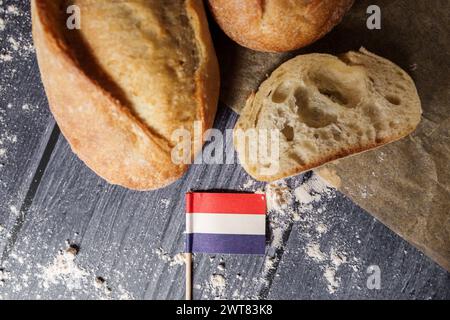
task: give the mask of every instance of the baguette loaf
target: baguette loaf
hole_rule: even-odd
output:
[[[322,37],[341,21],[344,15],[350,8],[354,1],[349,0],[247,0],[208,0],[211,10],[217,22],[228,36],[243,46],[259,51],[274,52],[282,52],[297,49],[309,45]]]
[[[96,173],[111,183],[138,190],[150,190],[166,186],[180,177],[187,169],[187,165],[172,163],[171,150],[177,142],[171,135],[178,129],[187,129],[193,138],[194,122],[200,122],[204,132],[212,126],[217,107],[219,90],[219,73],[217,61],[209,32],[202,0],[130,0],[122,1],[100,0],[32,0],[33,33],[41,74],[51,109],[62,132],[77,155]],[[72,30],[66,27],[67,7],[75,4],[80,10],[81,29]],[[200,149],[202,143],[193,143],[192,158]]]
[[[368,150],[397,140],[413,132],[421,120],[421,103],[413,80],[400,67],[361,48],[360,52],[350,52],[340,57],[323,54],[301,55],[287,62],[277,69],[261,86],[258,92],[250,97],[235,128],[234,140],[242,165],[251,176],[262,181],[272,181],[298,174],[337,159]],[[271,152],[269,144],[255,139],[248,141],[242,138],[242,132],[247,132],[251,129],[258,131],[262,129],[279,131],[279,157],[275,152]],[[258,150],[258,156],[251,161],[250,150]]]

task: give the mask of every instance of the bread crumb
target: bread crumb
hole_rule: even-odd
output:
[[[210,278],[209,282],[212,293],[218,298],[223,298],[225,292],[226,284],[226,280],[224,276],[219,274],[213,274]]]
[[[340,188],[342,184],[342,181],[338,174],[336,170],[328,168],[329,167],[321,167],[323,168],[316,169],[316,173],[323,179],[336,189]]]
[[[76,245],[73,244],[69,246],[66,250],[66,252],[74,256],[78,255],[79,251],[79,247]]]
[[[104,294],[108,296],[111,295],[112,290],[108,286],[106,280],[102,277],[96,277],[94,281],[94,287],[98,290],[102,291]]]
[[[226,267],[225,262],[220,262],[217,268],[219,269],[217,270],[224,271],[226,270]]]
[[[6,25],[5,21],[1,18],[0,19],[0,31],[4,31],[6,27]]]

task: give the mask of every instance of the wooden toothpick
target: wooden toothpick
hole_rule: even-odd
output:
[[[185,297],[188,301],[192,300],[192,253],[185,253],[186,273],[185,277],[186,279],[186,290]]]

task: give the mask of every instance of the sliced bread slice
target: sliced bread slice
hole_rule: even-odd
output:
[[[236,125],[234,133],[234,141],[241,163],[247,172],[256,179],[262,181],[273,181],[301,173],[331,161],[375,148],[400,139],[414,131],[421,119],[422,110],[420,100],[414,83],[408,74],[395,64],[362,48],[359,52],[350,52],[338,57],[325,54],[311,54],[299,56],[283,64],[262,84],[257,93],[250,96]]]

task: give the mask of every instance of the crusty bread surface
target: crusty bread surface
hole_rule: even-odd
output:
[[[281,52],[293,50],[306,46],[318,40],[326,34],[341,21],[343,17],[353,4],[354,0],[250,0],[209,0],[209,5],[216,20],[224,32],[231,38],[243,46],[259,51],[272,52]]]
[[[258,180],[265,181],[272,181],[298,174],[331,161],[375,148],[402,138],[414,131],[421,119],[422,110],[420,100],[414,82],[405,71],[391,62],[361,48],[360,52],[350,52],[338,57],[325,54],[311,54],[299,56],[283,64],[262,84],[257,93],[250,96],[235,128],[234,141],[241,163],[249,174]],[[279,155],[271,149],[271,140],[250,139],[243,134],[253,130],[257,132],[272,130],[279,133]],[[257,157],[252,157],[250,153],[255,154],[258,149]]]
[[[177,180],[187,169],[187,164],[175,164],[171,158],[172,149],[178,142],[172,134],[178,129],[186,129],[194,139],[194,122],[202,123],[202,130],[206,132],[212,125],[217,107],[219,88],[219,69],[201,0],[140,0],[119,1],[103,0],[32,0],[33,34],[42,78],[52,111],[62,132],[77,155],[96,173],[111,183],[138,190],[149,190],[163,187]],[[75,4],[80,10],[81,28],[73,30],[66,27],[67,7]],[[192,157],[201,150],[202,143],[192,143]]]

